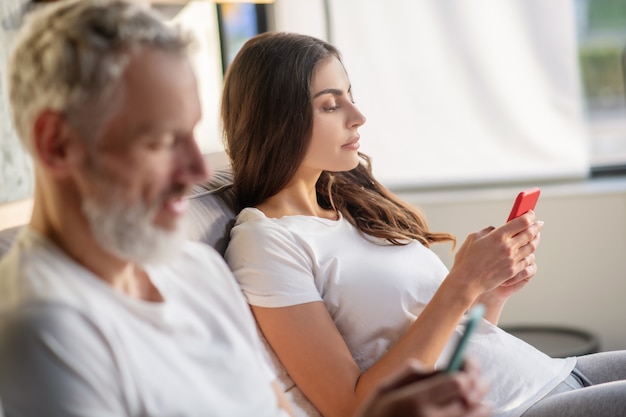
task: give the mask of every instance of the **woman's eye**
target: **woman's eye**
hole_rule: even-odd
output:
[[[324,110],[324,111],[328,112],[332,112],[338,109],[339,106],[335,106],[337,105],[333,106],[327,106],[323,108]]]

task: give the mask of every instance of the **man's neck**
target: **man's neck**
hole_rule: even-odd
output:
[[[155,287],[146,271],[135,263],[122,259],[103,249],[94,238],[82,213],[76,204],[50,204],[43,203],[44,199],[38,198],[36,190],[30,227],[54,243],[70,257],[116,290],[131,297],[152,302],[160,302],[164,300],[159,290]]]

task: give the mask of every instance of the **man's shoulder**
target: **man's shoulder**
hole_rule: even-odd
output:
[[[19,234],[6,254],[0,260],[0,307],[5,309],[9,306],[19,303],[21,299],[34,288],[30,279],[31,272],[40,269],[44,271],[49,271],[54,270],[54,266],[47,261],[45,256],[41,256],[41,248],[34,244],[29,237],[26,229]]]
[[[4,331],[9,329],[14,330],[18,330],[24,333],[35,333],[41,329],[53,330],[68,327],[68,324],[80,322],[87,323],[91,321],[83,312],[71,305],[53,300],[29,300],[12,309],[6,310],[0,310],[0,328]]]
[[[20,410],[25,415],[66,415],[54,410],[55,406],[76,400],[68,397],[78,392],[85,393],[86,380],[83,376],[95,374],[99,376],[114,374],[115,362],[105,335],[97,325],[79,310],[63,303],[37,300],[22,303],[8,311],[0,311],[0,393],[7,410]],[[38,399],[35,403],[24,397],[24,392],[29,392]],[[70,382],[79,389],[70,389]]]
[[[248,309],[240,289],[232,272],[221,255],[208,245],[202,243],[192,242],[183,246],[182,253],[176,260],[165,265],[157,280],[162,282],[167,281],[168,288],[173,291],[170,295],[175,294],[188,305],[196,305],[196,301],[200,300],[201,307],[204,312],[220,308],[219,316],[223,316],[226,311],[231,311],[235,316],[240,317],[243,310]]]
[[[25,228],[20,234],[7,254],[0,261],[0,308],[14,307],[33,299],[51,300],[64,298],[64,295],[76,289],[69,284],[73,275],[85,273],[78,264],[67,256],[58,248],[36,233]]]
[[[164,291],[168,292],[170,301],[180,298],[184,304],[187,297],[195,297],[199,296],[207,298],[214,297],[218,298],[227,296],[234,291],[233,287],[236,283],[232,272],[220,254],[207,244],[194,241],[187,241],[180,245],[178,251],[172,256],[154,263],[146,265],[146,271],[157,287]]]
[[[196,241],[187,241],[182,246],[180,256],[177,256],[174,265],[184,268],[200,268],[229,273],[229,270],[222,256],[212,247],[204,243]]]
[[[34,346],[48,346],[66,349],[74,345],[80,346],[79,339],[101,339],[101,333],[91,319],[80,310],[70,305],[52,300],[30,300],[8,309],[0,310],[0,355],[3,359],[7,359],[7,353],[13,352],[12,357],[25,349],[30,349]]]

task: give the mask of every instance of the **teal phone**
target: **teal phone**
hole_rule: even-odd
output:
[[[464,331],[457,343],[454,350],[449,363],[445,371],[447,373],[457,372],[461,367],[463,363],[465,350],[469,339],[477,327],[481,319],[485,313],[485,307],[481,304],[477,304],[468,313],[469,317]]]

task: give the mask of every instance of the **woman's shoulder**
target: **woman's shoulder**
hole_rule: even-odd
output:
[[[259,209],[255,207],[248,207],[243,209],[242,209],[236,217],[235,226],[249,222],[262,222],[270,219]]]
[[[274,239],[278,237],[282,240],[292,232],[277,220],[266,216],[262,211],[254,207],[243,208],[237,216],[235,223],[231,231],[231,241],[242,239],[253,242],[258,245],[264,241]]]
[[[246,208],[240,212],[235,224],[230,233],[230,239],[224,256],[231,269],[241,263],[249,264],[259,259],[263,264],[269,257],[278,258],[290,258],[294,256],[301,257],[306,253],[308,245],[306,241],[299,237],[299,234],[279,219],[267,218],[263,212],[255,208]]]
[[[248,230],[271,231],[279,231],[283,233],[295,234],[297,235],[304,234],[309,235],[313,232],[320,232],[332,230],[338,228],[346,222],[340,214],[338,215],[339,219],[330,219],[322,217],[310,215],[290,214],[273,216],[270,212],[268,216],[265,211],[255,207],[249,207],[242,210],[237,216],[233,230],[239,230],[244,229]]]
[[[234,232],[239,233],[259,233],[263,234],[267,231],[281,229],[281,228],[275,219],[266,216],[264,212],[255,207],[248,207],[240,211],[236,218],[231,234]]]

